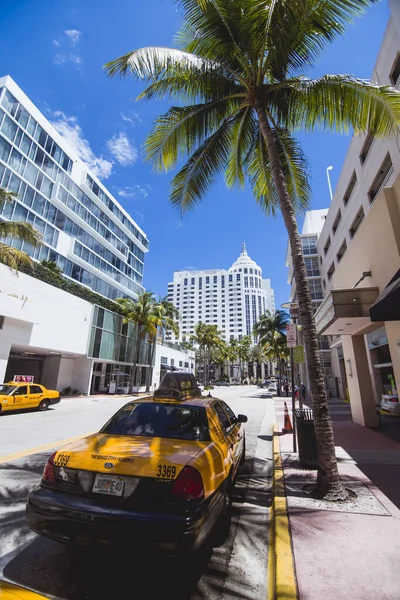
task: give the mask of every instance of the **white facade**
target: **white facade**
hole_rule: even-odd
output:
[[[400,172],[400,139],[372,139],[367,135],[359,137],[353,137],[338,181],[324,226],[318,241],[318,253],[320,257],[323,290],[325,296],[332,288],[334,273],[355,235],[359,226],[368,213],[381,188],[392,185]],[[393,15],[388,24],[371,79],[380,85],[395,85],[400,88],[400,20],[396,27]]]
[[[50,260],[56,262],[65,276],[110,299],[125,296],[135,297],[142,289],[144,260],[149,244],[145,234],[130,216],[77,156],[75,151],[55,129],[10,77],[0,78],[0,186],[18,194],[15,202],[5,204],[1,217],[5,219],[29,222],[43,234],[43,243],[37,250],[17,240],[7,240],[13,245],[25,251],[36,260]]]
[[[108,392],[110,381],[116,382],[122,391],[129,376],[131,366],[122,351],[129,343],[128,337],[121,345],[124,329],[121,317],[46,283],[22,273],[16,274],[0,263],[0,382],[13,379],[14,375],[33,375],[36,381],[51,389],[62,390],[69,386],[84,394]],[[164,373],[161,369],[161,363],[185,371],[194,372],[194,353],[157,345],[153,374],[152,388],[158,387]],[[148,354],[144,351],[144,361],[139,358],[139,370],[144,370],[139,389],[144,392]]]
[[[175,339],[172,333],[168,333],[168,339],[174,341],[186,341],[194,333],[195,327],[199,322],[216,325],[221,332],[227,342],[232,339],[240,340],[243,336],[252,334],[253,326],[267,310],[274,312],[275,308],[273,291],[269,279],[262,279],[262,270],[249,256],[243,243],[241,254],[228,270],[217,269],[200,271],[175,271],[173,282],[168,284],[168,298],[180,312],[181,322],[179,338]]]

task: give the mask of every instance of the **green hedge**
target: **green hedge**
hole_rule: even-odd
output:
[[[33,268],[20,266],[19,271],[24,273],[37,279],[89,302],[100,306],[115,313],[122,314],[122,311],[118,304],[78,284],[70,281],[66,279],[62,276],[38,263],[35,263]]]

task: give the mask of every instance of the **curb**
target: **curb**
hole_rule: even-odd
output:
[[[268,559],[268,600],[298,600],[298,593],[294,558],[285,490],[284,477],[277,426],[273,426],[273,472],[271,493],[272,497],[270,512],[270,537]]]

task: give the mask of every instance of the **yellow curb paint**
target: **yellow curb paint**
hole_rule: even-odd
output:
[[[44,451],[53,449],[78,440],[92,434],[87,433],[82,435],[56,441],[40,446],[38,446],[8,455],[4,455],[0,456],[0,464],[2,464],[34,454]]]
[[[277,432],[277,425],[274,424],[272,433],[273,437],[273,469],[271,487],[271,494],[272,500],[270,510],[269,553],[268,551],[268,581],[267,600],[275,600],[276,566],[275,537],[275,506],[274,502],[275,490],[275,440]]]
[[[285,494],[284,479],[279,440],[276,425],[273,431],[273,450],[274,462],[273,485],[273,498],[271,510],[271,538],[268,566],[268,600],[297,600],[298,596],[293,552],[292,547],[286,496]]]

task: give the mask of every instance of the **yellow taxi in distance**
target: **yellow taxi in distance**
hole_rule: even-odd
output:
[[[41,484],[29,494],[27,502],[27,523],[33,531],[61,542],[80,544],[97,543],[128,543],[130,548],[155,550],[159,554],[181,555],[197,550],[212,533],[217,533],[218,540],[228,530],[233,487],[238,469],[245,457],[244,415],[236,416],[226,403],[210,396],[203,397],[192,374],[166,373],[159,389],[152,398],[133,399],[116,413],[99,432],[64,447],[50,456],[44,468]]]
[[[38,594],[28,589],[12,583],[0,580],[0,600],[47,600],[47,597]]]
[[[44,386],[38,384],[21,382],[10,382],[8,383],[0,384],[0,412],[7,411],[12,411],[21,409],[38,408],[42,411],[47,410],[49,406],[60,402],[60,392],[46,389]]]

